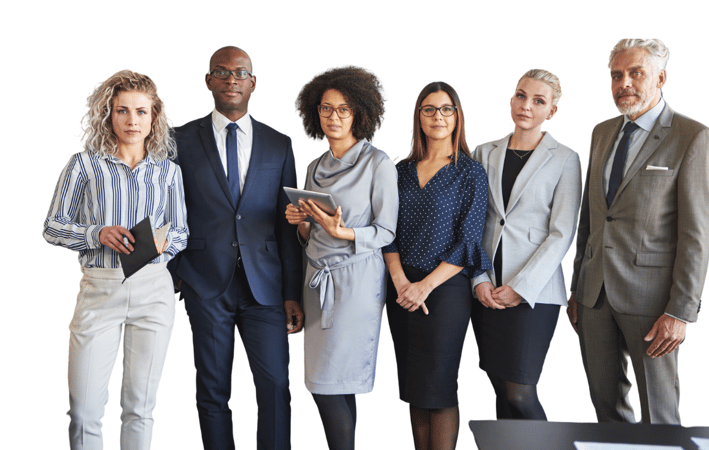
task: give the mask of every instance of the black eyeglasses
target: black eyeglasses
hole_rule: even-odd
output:
[[[349,118],[352,114],[352,108],[347,105],[340,106],[336,108],[332,106],[328,105],[319,105],[318,108],[319,115],[323,117],[328,118],[332,116],[333,112],[336,112],[338,117],[341,119]]]
[[[426,117],[431,117],[435,116],[436,112],[440,111],[441,115],[445,117],[449,117],[453,115],[457,108],[455,105],[444,105],[438,108],[431,105],[427,105],[425,106],[419,107],[419,111]]]
[[[233,71],[222,69],[216,69],[212,70],[209,74],[219,79],[228,79],[231,74],[237,80],[242,80],[246,79],[253,74],[244,68],[239,68]]]

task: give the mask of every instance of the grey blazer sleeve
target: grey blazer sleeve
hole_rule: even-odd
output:
[[[539,247],[524,266],[507,284],[521,296],[533,307],[542,290],[558,269],[572,242],[575,234],[581,194],[581,170],[579,156],[571,151],[561,171],[561,176],[554,192],[549,223],[548,233]]]
[[[709,129],[703,128],[691,138],[678,177],[678,195],[677,216],[678,224],[677,249],[673,271],[673,281],[670,293],[670,298],[665,311],[669,315],[691,322],[697,321],[700,299],[706,277],[709,260],[709,170]]]

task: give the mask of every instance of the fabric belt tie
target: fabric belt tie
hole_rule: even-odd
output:
[[[337,264],[321,266],[309,258],[308,261],[311,266],[318,269],[311,278],[308,285],[312,289],[319,289],[320,304],[322,312],[321,317],[321,325],[322,329],[328,329],[333,326],[334,306],[335,295],[331,272],[351,265],[361,261],[371,256],[374,252],[368,252],[363,254],[353,255]]]

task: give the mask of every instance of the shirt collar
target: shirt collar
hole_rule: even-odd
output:
[[[648,132],[650,132],[652,128],[662,112],[666,104],[663,97],[661,97],[660,101],[652,108],[641,116],[636,119],[635,122],[640,128]],[[624,116],[623,126],[630,121],[629,116]]]
[[[212,113],[212,121],[215,131],[221,133],[231,121],[225,116],[215,109],[214,109]],[[236,121],[236,123],[241,131],[248,135],[251,135],[252,125],[251,118],[248,112],[246,114]]]
[[[112,154],[105,156],[103,155],[99,156],[96,154],[99,159],[104,159],[112,162],[116,164],[125,164],[123,161]],[[143,164],[143,163],[157,165],[156,161],[150,154],[146,152],[146,157],[142,160],[138,162],[137,167]]]

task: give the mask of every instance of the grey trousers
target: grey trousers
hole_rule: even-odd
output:
[[[642,422],[656,424],[680,424],[679,403],[678,350],[658,358],[652,358],[645,353],[651,342],[645,342],[644,338],[651,329],[658,318],[653,317],[622,314],[616,311],[610,306],[603,288],[597,303],[592,309],[578,303],[578,325],[582,356],[592,399],[599,422],[621,421],[634,423],[636,421],[633,409],[628,400],[631,383],[627,376],[627,358],[630,357],[636,377],[640,400]]]

